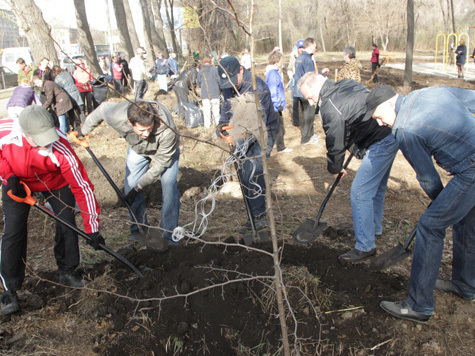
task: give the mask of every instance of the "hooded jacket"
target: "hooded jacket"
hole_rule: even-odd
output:
[[[323,126],[326,136],[327,160],[327,167],[329,172],[333,174],[339,173],[342,170],[345,153],[347,149],[354,154],[357,158],[362,159],[366,152],[367,148],[391,134],[391,129],[387,127],[379,126],[376,120],[371,119],[363,121],[366,111],[366,99],[370,92],[364,85],[349,79],[344,79],[338,82],[334,82],[327,79],[323,85],[320,93],[319,106],[319,113],[322,120]]]
[[[161,120],[160,125],[155,124],[154,128],[150,135],[145,139],[142,138],[135,133],[128,121],[127,113],[129,106],[134,104],[127,101],[123,101],[119,103],[106,102],[102,104],[88,116],[81,129],[82,134],[87,134],[104,121],[117,131],[127,142],[130,148],[139,155],[148,157],[154,162],[146,173],[139,179],[138,184],[143,187],[154,183],[160,176],[166,168],[170,167],[172,161],[172,157],[179,146],[179,136],[175,134],[177,130],[171,114],[166,107],[157,102],[152,102],[158,106],[159,115]]]
[[[72,148],[68,140],[61,131],[56,130],[59,136],[58,140],[49,145],[47,149],[33,148],[23,136],[17,121],[3,118],[0,122],[0,179],[5,183],[12,175],[16,175],[19,179],[26,183],[32,192],[42,192],[50,190],[56,190],[68,185],[75,197],[81,212],[86,233],[98,232],[99,228],[99,219],[100,209],[94,194],[94,187],[87,175],[85,168]]]
[[[285,95],[285,91],[281,76],[279,73],[279,68],[274,65],[268,65],[265,72],[266,78],[266,83],[269,88],[271,94],[271,98],[273,105],[274,111],[276,112],[280,111],[277,108],[282,107],[284,111],[286,106]]]

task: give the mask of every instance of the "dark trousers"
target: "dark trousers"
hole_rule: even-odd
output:
[[[311,106],[307,100],[299,97],[298,99],[302,106],[303,110],[303,122],[301,134],[301,143],[303,144],[307,142],[311,139],[314,134],[315,107]]]
[[[292,94],[292,122],[293,126],[299,126],[300,124],[300,108],[301,108],[303,112],[303,107],[298,97],[294,97]]]
[[[114,88],[116,91],[115,96],[119,98],[122,93],[122,79],[114,79]]]
[[[20,290],[25,276],[25,267],[27,251],[27,222],[30,209],[30,204],[14,202],[7,194],[7,189],[5,185],[2,185],[2,206],[4,214],[4,229],[1,241],[1,247],[0,275],[3,285],[5,291],[9,290],[14,291]],[[57,221],[56,226],[54,252],[59,270],[74,270],[78,265],[80,261],[80,253],[77,234]],[[75,199],[68,185],[59,189],[42,193],[45,198],[51,204],[52,208],[56,215],[66,220],[75,226],[75,217],[74,213]]]
[[[82,110],[85,115],[87,115],[91,114],[94,109],[93,102],[93,93],[91,92],[80,92],[80,94],[84,104]]]
[[[376,69],[378,68],[378,64],[379,63],[375,62],[370,63],[372,64],[372,74],[375,73]],[[378,83],[379,80],[377,75],[378,74],[374,75],[373,80],[374,83]]]
[[[278,132],[276,138],[276,142],[277,152],[279,152],[285,150],[286,148],[284,141],[285,130],[282,111],[277,113],[278,117]]]
[[[143,98],[148,89],[148,84],[145,80],[141,80],[139,81],[134,81],[135,87],[135,99],[138,100],[144,99]]]

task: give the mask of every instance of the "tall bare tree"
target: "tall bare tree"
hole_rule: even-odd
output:
[[[414,39],[414,26],[415,22],[414,17],[414,0],[407,0],[407,28],[406,51],[405,67],[404,76],[404,88],[410,88],[412,84],[412,67],[413,61]]]
[[[175,23],[173,10],[174,4],[174,0],[165,0],[164,5],[165,3],[165,7],[167,19],[169,26],[170,33],[173,49],[176,54],[180,57],[182,57],[182,53],[181,48],[177,43],[177,40],[175,30]]]
[[[84,55],[89,68],[94,75],[102,74],[102,71],[99,65],[95,51],[94,44],[89,26],[87,19],[86,13],[85,4],[84,0],[74,0],[79,39],[79,43],[82,51]]]
[[[152,6],[154,14],[154,20],[158,43],[162,50],[165,56],[168,57],[168,52],[167,45],[164,32],[163,29],[163,21],[161,17],[161,11],[160,13],[162,2],[162,0],[152,0]]]
[[[134,50],[130,39],[129,32],[123,0],[114,0],[112,1],[116,18],[117,26],[119,31],[121,44],[122,44],[123,48],[128,54],[128,58],[132,58],[134,55]]]
[[[44,19],[41,9],[37,6],[33,0],[5,0],[14,13],[20,23],[18,24],[20,28],[24,30],[27,39],[35,62],[37,63],[44,57],[46,57],[55,63],[58,63],[58,58],[53,39],[51,35],[51,29]]]
[[[140,0],[140,4],[142,12],[144,31],[145,43],[145,47],[148,54],[145,61],[147,66],[153,66],[155,61],[156,55],[153,44],[151,24],[150,14],[151,12],[150,0]]]
[[[131,41],[132,46],[134,50],[138,48],[140,44],[137,33],[130,6],[128,0],[123,0],[124,9],[126,14],[126,18],[128,30],[129,32],[129,37]],[[129,59],[132,58],[133,54],[131,57],[129,54]]]

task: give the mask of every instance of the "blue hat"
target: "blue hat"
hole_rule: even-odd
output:
[[[304,46],[304,40],[299,40],[297,43],[297,48],[303,48]]]
[[[227,56],[219,61],[218,68],[218,72],[220,79],[219,85],[221,89],[225,89],[230,88],[237,83],[237,76],[240,70],[241,66],[237,58],[232,56]]]

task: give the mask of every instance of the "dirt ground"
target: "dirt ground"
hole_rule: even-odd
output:
[[[120,253],[142,271],[144,278],[140,279],[123,265],[102,252],[96,252],[82,242],[82,262],[80,268],[89,282],[83,290],[72,290],[58,285],[52,251],[54,222],[34,208],[30,214],[29,227],[28,275],[19,296],[22,310],[18,314],[0,318],[0,355],[133,356],[154,355],[282,355],[281,331],[271,277],[274,273],[270,244],[259,244],[252,251],[239,244],[238,227],[247,220],[242,199],[234,192],[216,195],[214,210],[208,218],[206,234],[199,240],[181,241],[180,246],[164,252],[153,252],[139,245],[128,246],[128,213],[85,150],[77,147],[76,151],[86,166],[102,208],[101,230],[109,246]],[[350,185],[360,163],[355,158],[348,167],[349,175],[341,182],[327,205],[321,220],[329,224],[322,237],[310,245],[295,245],[290,235],[307,218],[314,218],[333,180],[326,168],[324,134],[317,118],[314,127],[321,139],[316,146],[300,146],[300,130],[292,125],[287,111],[285,115],[286,143],[293,153],[272,154],[269,161],[277,235],[281,249],[281,263],[283,279],[287,289],[287,328],[294,355],[475,355],[474,304],[454,296],[435,292],[436,310],[430,322],[424,325],[392,318],[378,307],[381,300],[402,300],[407,293],[411,262],[409,257],[387,271],[377,272],[370,270],[368,262],[342,267],[336,258],[354,245],[350,204]],[[187,129],[178,118],[176,122],[182,134],[179,182],[181,197],[180,225],[189,230],[195,219],[195,204],[210,193],[210,185],[220,174],[219,170],[228,154],[224,150],[203,141],[224,145],[215,138],[214,130],[202,128]],[[387,190],[383,234],[377,241],[379,254],[404,241],[429,202],[410,167],[400,152],[395,160]],[[101,125],[90,137],[90,147],[119,186],[123,187],[126,144],[109,126]],[[414,73],[414,89],[441,84],[474,89],[472,82]],[[161,190],[159,182],[146,189],[151,225],[157,226],[160,220]],[[402,93],[403,72],[382,66],[379,80]],[[450,278],[452,245],[451,234],[448,230],[440,274],[442,278]],[[332,74],[343,62],[317,57],[319,67],[329,67]],[[171,111],[176,103],[174,94],[170,93],[159,98]],[[370,63],[363,61],[362,83],[370,78]],[[152,85],[146,98],[152,99],[156,88]],[[264,65],[258,65],[258,73],[263,77]],[[450,178],[440,170],[444,182]]]

